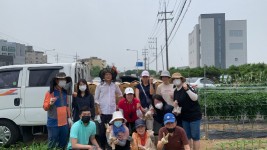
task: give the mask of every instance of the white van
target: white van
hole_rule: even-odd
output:
[[[59,63],[57,64],[34,64],[18,65],[4,66],[0,67],[0,145],[8,145],[13,143],[17,141],[21,136],[24,142],[31,139],[33,134],[42,132],[46,129],[47,113],[43,108],[43,103],[45,94],[49,89],[50,84],[50,80],[59,72],[65,72],[67,76],[71,77],[73,82],[77,83],[79,79],[83,78],[88,81],[90,77],[90,70],[87,66],[82,63]],[[74,88],[72,85],[72,90]]]

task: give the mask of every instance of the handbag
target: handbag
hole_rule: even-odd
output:
[[[151,104],[151,99],[147,96],[141,83],[140,84],[140,85],[144,94],[146,98],[146,102],[149,104]]]

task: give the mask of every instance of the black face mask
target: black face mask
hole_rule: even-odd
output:
[[[175,127],[173,128],[167,128],[167,130],[169,133],[173,133],[175,131]]]
[[[89,123],[90,119],[90,116],[82,116],[82,119],[81,119],[83,123]]]

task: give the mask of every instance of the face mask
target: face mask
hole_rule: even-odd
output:
[[[167,130],[169,133],[173,133],[175,131],[175,127],[173,128],[167,128]]]
[[[114,124],[117,128],[121,126],[122,125],[122,121],[114,121]]]
[[[64,80],[59,80],[59,81],[58,85],[62,88],[66,86],[66,81]]]
[[[162,102],[157,104],[154,106],[158,109],[161,109],[163,107],[163,103]]]
[[[86,90],[86,85],[81,85],[80,87],[79,85],[79,90],[83,92]]]
[[[90,116],[82,116],[82,119],[81,119],[83,123],[88,123],[90,120]]]
[[[173,82],[173,84],[177,86],[181,84],[181,79],[174,79]]]

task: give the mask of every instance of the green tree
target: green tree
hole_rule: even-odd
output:
[[[93,66],[90,70],[90,75],[93,77],[98,77],[99,75],[100,70],[101,70],[99,66]]]

